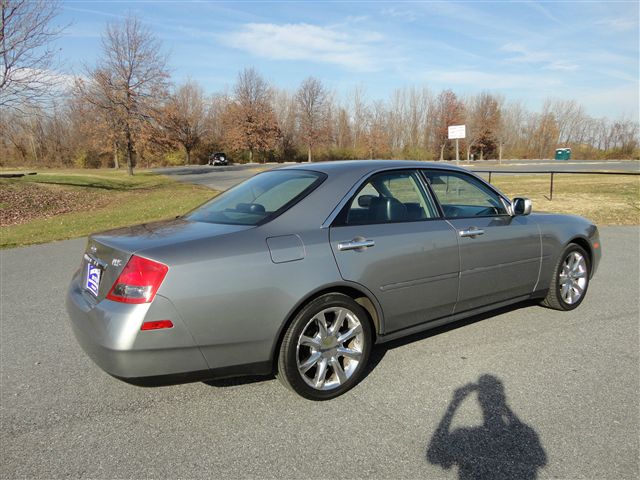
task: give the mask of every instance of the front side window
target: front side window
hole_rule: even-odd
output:
[[[499,195],[498,195],[479,180],[469,175],[457,172],[437,171],[424,171],[425,175],[447,218],[483,216],[508,215],[508,213]]]
[[[416,172],[406,171],[394,171],[376,174],[372,176],[345,207],[338,219],[338,223],[344,225],[355,225],[400,222],[423,220],[437,217],[437,211],[423,190]]]
[[[273,170],[255,176],[222,194],[185,216],[189,220],[201,222],[243,225],[256,225],[264,223],[278,215],[304,197],[323,181],[326,176],[318,172],[302,170]]]

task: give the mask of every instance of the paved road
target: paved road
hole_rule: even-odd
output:
[[[639,304],[639,236],[637,227],[614,227],[601,230],[605,258],[583,304],[577,311],[562,313],[531,305],[504,310],[375,350],[373,369],[361,384],[344,396],[330,402],[314,403],[298,398],[273,379],[203,383],[148,389],[126,385],[101,372],[81,351],[68,328],[63,302],[67,281],[79,263],[84,239],[1,251],[2,318],[0,344],[1,378],[0,478],[178,478],[258,477],[263,478],[458,478],[458,463],[464,458],[474,478],[496,478],[501,473],[515,478],[537,473],[540,478],[639,478]],[[468,427],[449,437],[437,429],[447,412],[453,415],[453,427]],[[455,390],[472,383],[480,387],[472,390],[457,409],[452,403]]]
[[[471,170],[493,170],[534,171],[539,172],[551,170],[558,171],[603,171],[640,172],[640,162],[636,161],[563,161],[541,160],[505,160],[500,166],[494,161],[461,162],[460,165]],[[205,185],[217,190],[225,190],[263,170],[274,168],[283,164],[251,164],[249,165],[232,165],[225,167],[195,166],[155,169],[155,171],[172,177],[180,181]],[[445,162],[445,164],[455,164],[455,162]]]
[[[217,190],[224,191],[241,182],[261,171],[277,167],[280,164],[268,164],[264,165],[256,164],[247,164],[245,165],[233,165],[216,167],[205,165],[197,165],[186,167],[179,167],[155,169],[154,171],[171,177],[182,182],[204,185]]]

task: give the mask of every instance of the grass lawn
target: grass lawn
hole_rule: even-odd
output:
[[[0,207],[2,211],[2,224],[0,238],[0,248],[14,247],[84,236],[92,232],[134,224],[170,218],[184,213],[218,194],[205,187],[178,183],[165,177],[144,171],[137,171],[133,177],[128,177],[124,171],[102,170],[48,170],[29,176],[13,179],[0,179]]]
[[[549,174],[533,175],[506,175],[493,173],[492,183],[510,197],[523,196],[530,198],[533,202],[533,211],[575,214],[591,219],[598,225],[640,225],[640,176],[606,175],[585,175],[555,174],[553,200],[549,201]]]

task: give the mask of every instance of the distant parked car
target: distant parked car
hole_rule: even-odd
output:
[[[218,166],[224,166],[228,165],[228,160],[226,154],[221,152],[220,152],[212,154],[209,158],[209,162],[208,163],[209,165]]]
[[[277,374],[284,384],[308,399],[325,400],[344,393],[363,377],[372,346],[523,300],[537,299],[550,308],[567,311],[580,306],[601,257],[598,229],[591,221],[577,216],[531,213],[531,202],[525,198],[510,199],[472,172],[442,163],[394,161],[358,161],[305,164],[262,172],[180,218],[90,235],[82,264],[71,281],[66,304],[78,342],[103,370],[129,383],[156,384],[247,374]],[[428,372],[429,364],[409,364],[405,367]]]

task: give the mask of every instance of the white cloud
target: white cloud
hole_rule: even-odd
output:
[[[520,74],[498,73],[492,73],[470,69],[465,69],[461,70],[436,70],[424,72],[421,77],[424,81],[441,83],[447,85],[456,85],[472,87],[477,90],[517,89],[530,88],[546,88],[558,85],[560,82],[553,78]]]
[[[399,9],[393,7],[390,8],[385,8],[380,12],[382,16],[395,18],[409,22],[413,22],[417,20],[417,16],[416,16],[415,12],[409,10]]]
[[[250,23],[244,25],[239,31],[228,33],[220,37],[220,41],[232,47],[246,51],[255,56],[277,60],[298,60],[336,64],[351,70],[362,71],[371,71],[378,70],[378,56],[374,45],[383,38],[380,34],[374,33],[362,34],[358,32],[346,33],[333,27],[323,27],[304,23],[292,24]]]
[[[573,71],[579,68],[578,64],[561,59],[560,55],[542,50],[535,50],[518,43],[507,43],[501,47],[501,50],[513,55],[506,60],[513,63],[525,63],[541,65],[544,68],[550,70],[569,71]]]
[[[635,18],[633,15],[626,17],[612,18],[600,20],[594,23],[595,24],[617,32],[629,31],[638,28],[638,24],[637,15]]]

